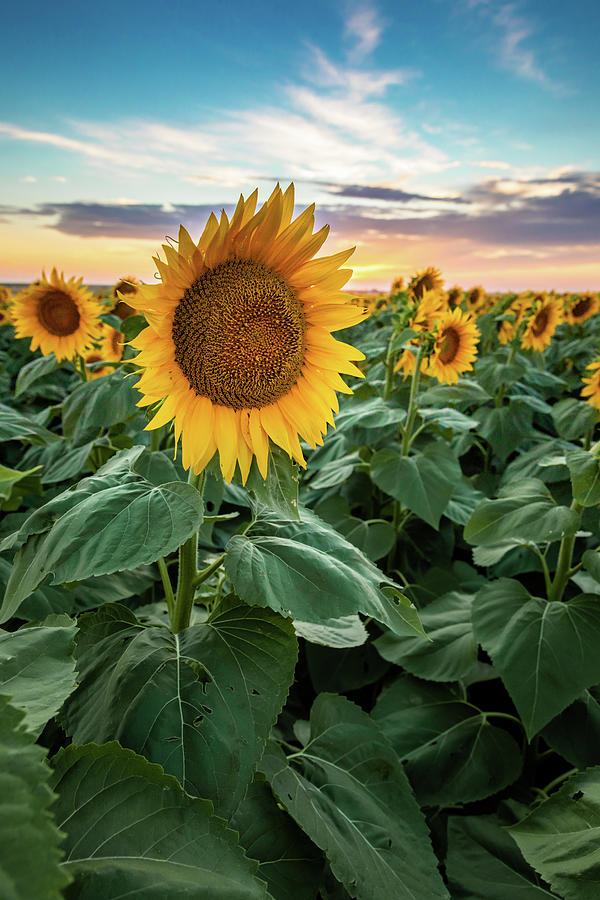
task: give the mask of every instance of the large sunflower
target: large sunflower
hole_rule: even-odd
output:
[[[246,200],[241,196],[230,221],[223,210],[220,221],[212,213],[197,244],[181,226],[177,249],[163,244],[166,262],[155,258],[162,284],[140,287],[135,301],[150,323],[131,343],[141,351],[135,362],[144,370],[137,386],[144,396],[138,405],[162,404],[147,428],[157,428],[173,420],[176,443],[181,437],[183,466],[199,474],[218,449],[222,473],[229,483],[238,463],[245,482],[254,455],[263,478],[267,472],[269,438],[304,467],[298,434],[312,447],[320,444],[338,406],[336,391],[352,393],[339,374],[363,376],[351,360],[364,359],[362,352],[333,338],[330,332],[356,324],[366,316],[340,289],[350,277],[351,269],[339,269],[354,250],[346,250],[324,258],[312,259],[327,238],[328,225],[314,234],[314,204],[292,221],[294,202],[293,184],[283,193],[278,186],[256,214],[257,190]]]
[[[122,358],[124,349],[123,342],[124,338],[123,333],[109,326],[104,326],[101,331],[99,340],[96,342],[96,346],[85,354],[84,359],[87,366],[102,362],[119,362]],[[112,366],[103,366],[89,371],[88,377],[92,379],[109,374],[114,370]]]
[[[531,303],[531,313],[521,342],[523,349],[530,349],[541,353],[550,343],[557,326],[562,321],[562,311],[558,302],[548,297],[546,293],[542,293],[535,296]]]
[[[599,311],[600,307],[600,299],[598,296],[588,292],[580,295],[565,309],[565,318],[568,323],[572,325],[581,324]]]
[[[73,277],[67,280],[53,268],[49,280],[44,273],[41,278],[15,296],[11,314],[17,338],[31,337],[31,351],[39,348],[45,356],[53,352],[59,361],[72,358],[78,354],[83,355],[98,331],[101,306],[88,289],[82,286],[82,278],[77,279]]]
[[[479,334],[473,316],[456,308],[442,315],[438,321],[435,336],[435,345],[426,370],[428,374],[433,376],[443,383],[457,383],[459,375],[473,368],[472,364],[477,354],[477,344],[479,340]]]
[[[600,359],[597,359],[586,367],[586,371],[589,373],[590,377],[581,379],[584,385],[581,391],[581,397],[587,397],[586,401],[600,411]]]
[[[427,291],[441,291],[444,281],[440,270],[434,267],[428,267],[423,270],[419,271],[411,278],[408,288],[410,294],[418,300],[422,298]]]

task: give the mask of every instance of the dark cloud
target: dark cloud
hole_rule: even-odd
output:
[[[441,197],[407,192],[403,190],[369,185],[345,185],[325,183],[320,182],[322,186],[326,187],[330,193],[347,198],[370,199],[379,200],[396,203],[403,203],[415,200],[434,202],[467,204],[471,202],[469,199]]]
[[[319,206],[318,211],[319,224],[329,223],[332,227],[352,240],[372,229],[387,235],[403,234],[451,240],[466,239],[492,245],[592,245],[600,243],[600,178],[594,173],[567,173],[558,177],[533,180],[491,179],[466,189],[459,200],[466,210],[429,208],[427,215],[420,215],[406,203],[411,199],[426,199],[439,202],[439,198],[382,188],[335,185],[335,195],[355,199],[362,197],[380,201],[377,206],[343,205]],[[46,204],[33,208],[0,207],[0,216],[15,215],[41,217],[46,227],[71,235],[93,237],[149,238],[158,241],[165,235],[175,236],[182,221],[193,235],[198,235],[214,205],[180,205],[171,207],[149,204],[62,203]],[[556,187],[551,196],[539,196],[548,185]],[[234,205],[225,205],[225,212],[231,213]]]

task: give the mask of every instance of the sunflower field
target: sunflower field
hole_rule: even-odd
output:
[[[256,209],[256,193],[240,200],[231,218],[211,216],[197,242],[183,228],[155,260],[158,278],[148,286],[128,274],[101,296],[55,270],[17,293],[0,292],[0,897],[6,900],[216,898],[227,900],[434,900],[442,898],[597,900],[600,889],[600,445],[600,297],[595,294],[488,294],[483,287],[449,287],[434,266],[394,282],[388,295],[347,291],[351,250],[318,256],[329,230],[314,231],[314,206],[294,218],[293,185]]]

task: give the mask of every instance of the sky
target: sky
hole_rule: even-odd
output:
[[[194,2],[190,0],[84,3],[67,0],[52,4],[24,1],[3,11],[2,83],[11,87],[0,95],[0,283],[30,281],[53,266],[93,284],[107,284],[129,274],[151,282],[156,274],[152,259],[167,235],[175,237],[181,222],[197,240],[210,210],[231,210],[240,195],[259,187],[259,201],[268,197],[276,183],[295,182],[297,211],[316,201],[318,224],[332,227],[323,254],[355,245],[351,289],[388,289],[393,279],[432,264],[441,268],[448,286],[482,284],[489,290],[600,290],[600,56],[596,47],[600,21],[597,0],[423,0],[419,2],[340,0]]]

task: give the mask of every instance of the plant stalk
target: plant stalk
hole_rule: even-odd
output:
[[[556,571],[548,595],[548,601],[562,601],[564,592],[572,573],[572,558],[576,535],[572,535],[563,537],[560,545]],[[583,508],[580,504],[573,502],[571,508],[576,510],[580,515]]]
[[[179,549],[179,568],[177,590],[175,597],[173,614],[171,618],[172,632],[178,634],[189,626],[194,599],[195,589],[195,581],[197,577],[197,558],[198,536],[196,531]],[[205,480],[205,471],[197,477],[190,468],[188,482],[194,485],[202,496]]]
[[[406,424],[403,430],[402,445],[402,455],[407,456],[411,445],[411,438],[415,420],[418,410],[416,399],[421,373],[422,346],[419,347],[415,360],[415,367],[412,374],[412,378]]]

